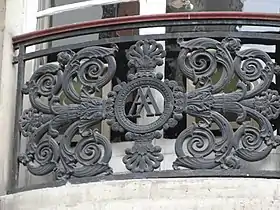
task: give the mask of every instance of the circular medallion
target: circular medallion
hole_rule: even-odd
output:
[[[136,133],[148,133],[157,130],[161,129],[168,120],[172,116],[174,104],[174,98],[171,89],[165,83],[160,80],[153,78],[149,78],[138,78],[123,86],[122,90],[119,91],[116,97],[114,109],[115,109],[115,116],[117,121],[125,130]],[[141,119],[143,116],[148,117],[153,117],[153,121],[147,124],[137,123],[137,120]],[[164,100],[163,108],[164,109],[160,110],[158,101],[154,97],[159,94]],[[129,99],[133,99],[129,102]]]

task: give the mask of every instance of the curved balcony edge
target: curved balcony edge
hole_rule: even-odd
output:
[[[115,174],[107,176],[102,175],[93,177],[74,178],[67,180],[58,180],[54,182],[45,183],[41,184],[36,184],[29,186],[10,190],[6,193],[11,194],[34,190],[47,188],[51,188],[63,186],[69,184],[75,185],[88,183],[103,182],[111,181],[138,180],[145,179],[143,180],[150,179],[172,179],[170,180],[177,179],[200,178],[222,178],[220,179],[233,178],[260,179],[279,179],[280,172],[272,171],[264,171],[242,170],[212,170],[178,170],[177,171],[171,170],[163,171],[159,171],[140,173],[131,173]]]
[[[267,25],[280,25],[280,15],[278,14],[257,13],[237,12],[184,12],[180,13],[157,14],[153,15],[142,15],[121,17],[104,19],[90,21],[79,23],[60,26],[42,30],[40,30],[20,35],[13,37],[13,42],[15,46],[21,44],[25,44],[29,45],[38,43],[41,41],[50,41],[54,39],[52,37],[59,35],[65,36],[62,38],[73,36],[78,34],[70,34],[72,33],[84,30],[102,28],[106,27],[111,29],[115,26],[123,26],[126,28],[133,28],[136,26],[126,26],[129,24],[135,24],[140,23],[142,27],[146,27],[153,22],[157,22],[157,26],[161,26],[160,22],[176,21],[175,25],[182,25],[181,21],[186,21],[190,24],[191,21],[196,24],[196,23],[192,21],[198,20],[219,21],[220,23],[224,22],[224,24],[232,24],[227,20],[244,21],[250,25],[257,21],[274,22]]]

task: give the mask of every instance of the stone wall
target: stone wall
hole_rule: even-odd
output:
[[[11,144],[13,136],[13,131],[15,103],[16,79],[17,73],[15,69],[12,65],[13,52],[12,41],[12,37],[22,26],[18,24],[22,17],[22,13],[21,8],[22,4],[22,0],[18,0],[16,3],[14,0],[0,0],[0,28],[1,26],[0,35],[0,92],[0,130],[1,136],[0,159],[0,195],[5,193],[10,175],[11,167],[9,163],[11,161],[11,151],[12,149]]]
[[[0,67],[2,64],[2,58],[3,52],[2,54],[3,44],[3,36],[4,32],[5,20],[5,12],[6,8],[5,6],[5,2],[4,0],[0,0]],[[0,76],[1,74],[1,67],[0,69]]]
[[[112,181],[70,185],[54,188],[48,188],[24,192],[0,197],[0,209],[3,210],[85,210],[148,210],[193,210],[197,209],[202,210],[239,210],[247,209],[257,210],[266,209],[264,210],[280,209],[280,180],[268,179],[236,178],[191,178],[187,179],[167,179]]]
[[[0,0],[0,127],[2,123],[1,122],[3,117],[1,113],[1,110],[3,105],[1,105],[2,97],[1,92],[2,86],[1,88],[2,81],[1,77],[2,73],[2,68],[3,50],[3,44],[5,24],[5,11],[6,7],[5,6],[5,2],[2,0]],[[0,168],[0,191],[0,195],[4,193],[5,190],[4,187],[1,187],[6,182],[6,178],[3,169]],[[0,156],[0,164],[2,167],[2,159]],[[0,130],[2,130],[1,127]]]

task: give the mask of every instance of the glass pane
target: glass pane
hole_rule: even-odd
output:
[[[280,0],[245,0],[243,10],[245,12],[257,12],[274,13],[279,13],[280,5]]]
[[[52,7],[60,6],[69,4],[81,2],[85,1],[87,0],[53,0]]]
[[[99,6],[95,6],[83,9],[75,10],[61,13],[53,15],[50,20],[50,27],[55,27],[57,26],[69,24],[82,22],[86,21],[102,19],[103,17],[103,10],[102,6],[98,5]],[[99,36],[99,34],[94,34],[86,36],[71,38],[62,40],[54,41],[52,44],[53,47],[61,45],[66,45],[68,44],[82,42],[92,40],[98,40]],[[61,0],[56,0],[56,2],[61,3],[60,6],[62,3],[62,1],[65,5],[65,1]]]
[[[103,9],[101,5],[96,5],[98,6],[87,7],[89,8],[78,9],[61,13],[53,15],[51,19],[51,27],[68,24],[81,22],[86,21],[101,19],[102,19],[103,13]],[[81,2],[81,0],[77,1],[78,0],[70,0],[72,1],[64,0],[55,0],[55,2],[54,6],[59,6],[72,3]]]

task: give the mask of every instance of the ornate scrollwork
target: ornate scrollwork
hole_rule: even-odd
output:
[[[131,46],[127,53],[127,57],[129,61],[128,63],[128,67],[137,69],[139,71],[144,70],[142,71],[147,71],[152,70],[157,66],[161,66],[163,63],[163,59],[167,53],[163,50],[163,46],[155,41],[156,40],[142,40],[144,41],[139,41],[134,45]]]
[[[125,154],[126,154],[123,159],[123,161],[125,164],[127,169],[133,172],[149,172],[160,167],[160,164],[163,160],[163,156],[161,153],[161,147],[157,146],[155,146],[151,143],[154,138],[158,139],[161,138],[161,134],[159,132],[155,132],[144,134],[140,134],[130,133],[128,132],[125,137],[129,140],[134,140],[135,144],[131,149],[129,148],[125,150]]]
[[[268,90],[261,93],[260,95],[255,97],[255,109],[267,118],[270,119],[276,119],[279,117],[280,109],[280,97],[278,92],[277,91],[268,89]]]
[[[185,42],[181,39],[178,39],[178,43],[181,48],[178,58],[178,64],[180,69],[186,77],[193,81],[195,85],[203,86],[211,84],[214,86],[212,92],[216,93],[222,90],[225,85],[230,81],[233,75],[233,60],[230,53],[227,48],[230,46],[234,48],[232,44],[227,41],[219,42],[215,40],[208,38],[199,38]],[[221,72],[221,76],[219,80],[214,84],[212,84],[212,76],[217,72]]]
[[[275,66],[268,54],[260,50],[256,49],[248,49],[237,52],[237,55],[234,60],[234,66],[235,72],[241,81],[248,85],[248,91],[246,94],[245,98],[250,98],[260,94],[261,92],[266,91],[269,87],[272,81],[275,70]],[[249,84],[254,84],[253,87]]]
[[[47,64],[37,70],[23,88],[23,93],[29,94],[30,100],[33,107],[24,111],[19,123],[23,135],[29,137],[29,142],[25,153],[19,157],[19,161],[25,165],[33,175],[44,175],[52,172],[56,172],[58,178],[68,179],[72,176],[76,177],[93,176],[104,173],[109,175],[112,171],[108,164],[112,154],[110,143],[107,139],[96,131],[93,126],[106,118],[106,100],[95,96],[95,92],[101,88],[113,78],[116,69],[116,65],[114,57],[115,48],[91,47],[82,50],[77,53],[71,51],[63,52],[58,54],[58,65],[52,64]],[[65,103],[65,96],[71,103]]]
[[[240,167],[238,158],[248,161],[258,161],[263,159],[268,156],[272,149],[277,147],[280,144],[278,135],[274,135],[271,123],[270,124],[269,119],[276,119],[279,115],[279,94],[277,91],[268,89],[273,77],[276,72],[276,66],[268,55],[261,50],[251,49],[240,51],[240,40],[231,38],[226,38],[220,43],[214,40],[205,38],[200,38],[186,42],[180,41],[179,43],[182,49],[178,58],[179,65],[183,73],[196,84],[200,81],[200,85],[196,90],[186,94],[185,112],[190,115],[201,119],[199,124],[188,128],[179,135],[175,145],[175,150],[178,157],[173,166],[176,170],[180,167],[184,167],[192,169],[207,169],[219,167],[227,169]],[[237,84],[235,91],[228,93],[222,91],[231,80],[236,75],[240,80]],[[229,113],[236,115],[236,122],[241,125],[234,133],[229,121],[225,116]],[[223,71],[217,83],[213,84],[211,77],[220,69]],[[216,138],[210,129],[216,123],[222,135]],[[184,150],[183,145],[185,141],[187,145],[187,150]],[[249,124],[250,121],[255,122],[255,126]]]
[[[97,97],[97,93],[114,77],[116,69],[115,53],[118,48],[91,47],[83,49],[76,53],[69,50],[58,54],[58,64],[46,64],[36,71],[22,89],[23,93],[29,95],[32,107],[24,111],[18,122],[23,136],[30,138],[25,154],[19,156],[19,161],[26,166],[33,175],[44,175],[54,171],[58,179],[68,179],[72,177],[82,177],[113,173],[109,164],[112,154],[111,143],[94,127],[105,119],[113,131],[122,133],[128,141],[134,141],[132,148],[126,148],[123,162],[128,170],[135,173],[151,172],[159,168],[163,158],[160,147],[153,144],[153,140],[163,137],[160,131],[175,127],[185,114],[195,118],[195,122],[181,133],[175,142],[175,151],[177,158],[173,164],[174,169],[184,168],[195,169],[210,169],[219,167],[225,169],[236,169],[240,167],[240,159],[247,161],[259,161],[268,156],[272,150],[280,145],[280,137],[274,134],[270,120],[278,119],[280,112],[280,97],[278,91],[269,89],[274,75],[279,73],[279,66],[273,62],[267,53],[256,49],[240,50],[241,44],[239,39],[227,38],[220,42],[209,38],[199,38],[188,41],[178,40],[181,50],[177,59],[178,66],[184,75],[194,83],[197,89],[187,92],[174,81],[164,79],[162,73],[156,73],[155,68],[163,64],[166,53],[161,45],[153,40],[140,40],[129,48],[126,53],[130,70],[126,81],[119,82],[108,94],[108,99]],[[230,92],[226,88],[233,80],[236,82]],[[233,128],[231,121],[237,122],[239,127]]]
[[[128,170],[135,172],[143,172],[152,171],[160,166],[163,157],[160,153],[161,149],[157,146],[153,146],[152,139],[161,137],[155,134],[157,130],[166,129],[170,127],[175,127],[180,119],[182,119],[182,115],[184,104],[184,100],[182,90],[175,81],[166,80],[162,82],[162,74],[154,72],[154,68],[163,64],[163,59],[166,54],[162,46],[153,40],[145,40],[139,41],[127,51],[128,65],[135,73],[128,75],[128,83],[124,82],[114,87],[112,92],[108,94],[107,108],[109,110],[108,122],[113,131],[126,132],[126,139],[135,141],[133,148],[126,150],[126,155],[123,160]],[[164,98],[162,110],[159,105],[156,101],[154,92],[156,92]],[[126,106],[128,97],[135,94],[131,105],[128,112],[123,108]],[[141,125],[136,121],[140,118],[146,118],[147,123]]]
[[[91,134],[85,137],[77,143],[76,147],[74,148],[71,147],[71,141],[78,132],[80,122],[74,122],[65,132],[62,138],[61,151],[61,162],[64,167],[59,168],[56,172],[57,177],[60,179],[67,179],[72,176],[76,177],[80,177],[95,176],[99,174],[111,174],[112,170],[108,164],[110,160],[112,155],[112,151],[110,143],[107,139],[96,130]]]
[[[31,108],[24,110],[24,111],[19,121],[21,131],[23,136],[28,137],[29,137],[41,126],[50,120],[53,116],[54,115],[48,115],[38,111],[37,109]]]

